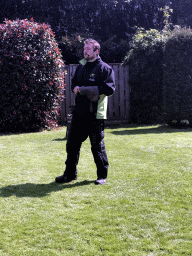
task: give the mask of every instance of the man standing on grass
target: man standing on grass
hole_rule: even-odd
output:
[[[72,90],[76,95],[75,102],[70,129],[68,134],[68,138],[66,148],[67,153],[66,168],[64,174],[54,179],[58,183],[67,183],[73,180],[77,179],[77,168],[82,142],[86,140],[88,136],[91,143],[91,149],[97,169],[97,179],[94,183],[102,185],[106,183],[108,172],[108,167],[109,165],[105,148],[104,139],[104,119],[106,119],[107,113],[107,106],[108,96],[111,96],[115,90],[115,83],[114,72],[110,66],[103,62],[99,56],[100,48],[100,44],[96,41],[92,39],[88,39],[84,41],[84,59],[80,61],[80,63],[77,68],[74,76],[72,79]]]

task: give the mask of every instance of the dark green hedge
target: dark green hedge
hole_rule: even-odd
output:
[[[64,89],[64,76],[62,70],[64,64],[53,33],[49,25],[36,23],[32,20],[13,20],[15,21],[6,20],[4,24],[0,24],[0,88],[1,92],[0,97],[0,132],[17,132],[36,131],[48,127],[55,127],[57,124],[58,115],[60,106],[59,101]]]
[[[168,123],[173,125],[180,126],[188,124],[192,125],[192,30],[183,28],[176,28],[171,34],[167,40],[165,47],[164,56],[164,77],[163,81],[164,85],[163,93],[164,97],[164,101],[165,121]]]
[[[163,93],[162,91],[163,87],[162,83],[163,75],[163,49],[165,41],[165,37],[158,31],[153,29],[152,30],[146,31],[141,30],[134,36],[130,46],[130,50],[123,63],[124,65],[128,64],[130,68],[129,77],[129,82],[131,87],[130,100],[130,121],[133,123],[143,123],[148,124],[162,121],[162,105]]]

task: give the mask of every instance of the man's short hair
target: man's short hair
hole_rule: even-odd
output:
[[[100,45],[96,40],[89,38],[90,39],[86,39],[84,42],[84,44],[89,44],[89,43],[93,44],[93,49],[96,50],[98,49],[100,53]]]

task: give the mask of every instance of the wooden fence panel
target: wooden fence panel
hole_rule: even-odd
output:
[[[115,79],[116,89],[114,95],[108,98],[108,113],[107,111],[108,116],[107,120],[110,121],[120,122],[124,122],[128,123],[129,121],[129,92],[130,92],[128,80],[129,80],[129,71],[128,66],[123,67],[121,64],[108,64],[113,68],[115,75]],[[62,101],[61,110],[61,119],[63,123],[65,123],[67,119],[67,115],[70,114],[70,106],[74,105],[75,99],[75,94],[71,92],[71,80],[75,73],[77,66],[76,64],[72,64],[65,67],[66,73],[65,81],[66,85],[65,92],[65,97],[63,103]]]
[[[119,68],[119,104],[120,102],[119,106],[120,120],[123,116],[124,118],[125,111],[125,107],[124,100],[125,100],[124,98],[125,94],[124,79],[124,70],[121,68]]]
[[[70,81],[70,68],[71,67],[67,66],[67,72],[65,78],[65,85],[66,83],[65,90],[65,98],[64,103],[65,101],[66,116],[68,115],[70,110],[69,107],[71,104],[71,97],[69,97],[70,93],[70,85],[69,87]]]
[[[115,75],[115,79],[116,79],[115,83],[116,85],[116,89],[114,95],[112,96],[114,99],[113,104],[114,102],[113,110],[114,108],[114,115],[113,120],[119,120],[120,116],[119,109],[119,65],[113,65],[112,67],[114,71]]]
[[[125,89],[124,93],[125,93],[124,97],[125,113],[125,119],[129,120],[130,116],[129,117],[130,109],[130,88],[128,83],[128,86],[126,86],[126,82],[127,84],[129,80],[129,66],[125,66],[124,69],[124,77],[123,75],[124,79]]]

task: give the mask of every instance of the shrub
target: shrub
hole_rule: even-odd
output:
[[[83,35],[81,36],[77,34],[72,35],[74,36],[63,36],[59,46],[61,47],[63,57],[67,65],[70,64],[77,64],[81,58],[83,58],[84,37]]]
[[[111,36],[107,41],[101,42],[101,52],[100,57],[101,55],[102,60],[108,63],[121,63],[123,60],[126,54],[129,49],[129,44],[127,41],[127,40],[118,39],[117,36]]]
[[[130,45],[130,49],[127,55],[124,60],[124,65],[129,64],[129,82],[131,87],[130,100],[130,121],[134,123],[145,123],[147,124],[162,121],[162,107],[163,91],[162,93],[163,83],[162,79],[163,77],[163,48],[165,41],[165,36],[158,31],[154,29],[147,31],[140,29],[134,36]]]
[[[164,57],[164,80],[163,78],[164,87],[163,91],[164,99],[165,121],[173,125],[180,126],[188,124],[192,125],[192,30],[184,28],[176,28],[169,37],[165,46]]]
[[[53,127],[57,126],[57,116],[59,112],[59,103],[64,87],[64,76],[62,70],[64,64],[61,58],[61,54],[53,33],[49,25],[35,23],[32,18],[29,22],[26,18],[25,20],[13,20],[15,21],[6,20],[4,24],[0,24],[0,87],[1,91],[0,98],[0,131],[17,132],[36,131],[42,128]]]

